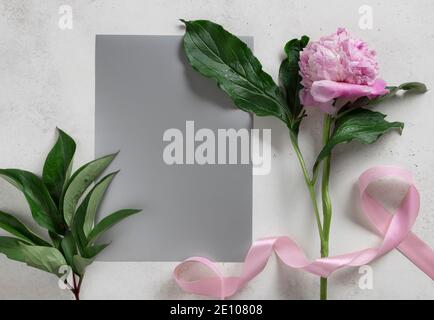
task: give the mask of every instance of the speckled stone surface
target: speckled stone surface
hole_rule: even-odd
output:
[[[94,147],[94,59],[95,34],[182,34],[183,30],[177,19],[211,18],[236,34],[254,36],[256,54],[267,71],[275,77],[282,55],[282,46],[289,39],[307,34],[314,38],[330,33],[341,25],[366,40],[377,50],[382,77],[392,84],[413,80],[423,81],[431,88],[434,84],[432,53],[434,49],[434,3],[430,0],[413,2],[401,0],[371,1],[291,1],[287,0],[255,1],[166,0],[94,1],[68,1],[73,10],[73,30],[61,30],[58,26],[60,1],[22,1],[0,0],[0,142],[0,167],[16,167],[39,171],[44,158],[55,138],[54,128],[58,126],[69,132],[78,142],[76,165],[92,159]],[[332,166],[332,194],[334,209],[330,253],[337,254],[379,243],[379,239],[368,230],[359,210],[355,183],[359,174],[368,167],[380,164],[393,164],[405,166],[413,171],[422,199],[420,216],[413,230],[434,248],[434,144],[433,140],[434,96],[430,91],[423,96],[415,96],[382,105],[379,109],[388,114],[390,119],[404,121],[406,126],[402,136],[392,133],[373,146],[345,145],[336,149]],[[272,128],[273,161],[271,174],[254,178],[253,197],[253,237],[291,235],[313,259],[318,254],[318,242],[313,217],[294,153],[290,148],[286,130],[276,119],[255,118],[255,128]],[[171,279],[171,272],[176,263],[98,262],[89,268],[82,290],[82,299],[150,299],[195,298],[180,291]],[[361,290],[358,285],[360,275],[356,268],[338,272],[331,277],[329,296],[333,299],[434,299],[434,287],[432,281],[395,250],[372,264],[374,279],[372,290]],[[317,299],[319,290],[319,279],[301,272],[286,269],[272,257],[265,271],[234,298],[243,299]],[[58,290],[56,277],[0,257],[0,299],[71,299],[69,292]],[[27,207],[22,196],[4,181],[0,181],[0,209],[21,215],[25,221],[30,223]],[[302,127],[301,144],[308,160],[312,163],[314,153],[319,147],[320,115],[313,113]],[[358,25],[360,15],[358,11],[361,5],[370,5],[373,9],[374,25],[372,30],[361,30]],[[227,273],[238,271],[241,265],[225,264]]]

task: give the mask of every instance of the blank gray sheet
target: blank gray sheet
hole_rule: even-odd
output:
[[[251,164],[239,165],[167,165],[163,160],[163,150],[167,143],[163,141],[163,133],[170,128],[177,128],[184,132],[186,120],[194,120],[196,130],[207,127],[215,131],[219,128],[251,129],[252,119],[250,115],[234,108],[231,101],[217,87],[214,81],[205,78],[195,72],[186,61],[182,48],[182,38],[178,36],[106,35],[96,35],[96,93],[95,154],[99,156],[120,150],[119,155],[111,166],[111,170],[121,169],[111,186],[100,209],[99,219],[116,210],[129,207],[144,209],[141,214],[128,218],[110,230],[101,242],[114,241],[97,259],[104,261],[179,261],[191,255],[204,255],[219,261],[242,261],[251,242],[252,232],[252,168]],[[251,47],[253,38],[243,38]]]

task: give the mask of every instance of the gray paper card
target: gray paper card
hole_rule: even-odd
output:
[[[194,124],[193,132],[197,133],[199,129],[208,128],[217,135],[217,129],[250,129],[252,125],[251,116],[233,107],[231,101],[219,90],[214,82],[196,73],[187,62],[182,49],[182,38],[177,36],[96,35],[96,157],[121,150],[110,169],[122,169],[112,183],[100,209],[99,219],[121,208],[141,208],[144,212],[128,218],[108,231],[100,242],[113,242],[97,259],[105,261],[179,261],[191,255],[203,255],[220,261],[237,262],[243,259],[251,242],[252,224],[252,164],[196,164],[185,164],[191,152],[186,150],[188,142],[187,126]],[[163,140],[164,133],[172,128],[182,132],[184,164],[167,164],[163,159],[163,151],[172,142]],[[253,38],[243,38],[251,47]],[[194,134],[192,145],[196,148],[201,142],[194,143]]]

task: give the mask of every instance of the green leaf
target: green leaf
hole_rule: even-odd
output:
[[[86,253],[85,257],[88,258],[93,258],[95,257],[108,246],[111,244],[109,243],[104,243],[106,244],[101,244],[91,245],[87,247],[86,248]]]
[[[52,247],[38,246],[28,245],[18,239],[9,237],[0,237],[0,252],[6,255],[10,259],[17,261],[23,262],[32,267],[58,275],[59,268],[67,264],[60,251]]]
[[[86,190],[90,185],[107,167],[113,160],[117,154],[112,154],[95,160],[86,164],[76,171],[71,178],[65,193],[63,201],[63,208],[64,218],[68,226],[71,226],[72,221],[74,216],[77,205],[81,197]]]
[[[0,253],[1,253],[5,254],[8,258],[16,261],[25,262],[25,257],[23,253],[20,249],[20,244],[25,243],[21,240],[16,238],[4,236],[0,236]]]
[[[74,272],[79,275],[82,276],[84,275],[87,267],[88,266],[95,260],[97,254],[99,253],[109,245],[110,244],[104,244],[100,245],[95,245],[88,248],[89,255],[88,256],[74,255],[73,258]]]
[[[398,86],[391,86],[386,88],[389,89],[389,93],[386,94],[382,96],[380,96],[370,100],[367,104],[367,105],[371,105],[378,104],[397,95],[400,91],[405,91],[406,94],[411,93],[418,94],[425,93],[427,90],[426,86],[422,83],[416,82],[407,82],[409,83],[404,83]]]
[[[92,245],[88,245],[87,239],[83,229],[84,222],[89,202],[90,197],[92,193],[91,191],[83,201],[78,208],[73,220],[72,229],[77,246],[80,252],[81,257],[86,258],[93,258],[110,244]],[[75,265],[78,271],[79,267]],[[96,186],[95,185],[94,190]]]
[[[94,224],[95,216],[99,205],[107,188],[114,177],[118,172],[114,172],[107,175],[98,182],[86,196],[76,211],[73,221],[72,225],[72,229],[75,238],[77,242],[78,247],[82,256],[87,257],[91,254],[86,246],[87,242],[86,238],[90,232]],[[87,221],[87,230],[85,227]]]
[[[186,31],[183,42],[185,53],[189,62],[194,69],[204,76],[215,80],[220,88],[227,93],[237,107],[247,112],[252,112],[259,116],[274,116],[287,123],[289,116],[289,111],[284,98],[279,88],[274,82],[270,75],[264,72],[261,64],[245,43],[219,25],[206,20],[186,21],[182,20],[186,26]]]
[[[50,231],[49,230],[49,235],[54,247],[60,250],[61,250],[61,243],[62,237],[57,234]]]
[[[87,243],[86,236],[84,233],[83,227],[90,196],[90,192],[82,202],[76,211],[73,220],[71,228],[79,250],[81,255],[84,256],[86,255],[86,249]]]
[[[60,199],[66,182],[70,175],[73,157],[76,149],[76,145],[73,139],[63,131],[57,128],[58,134],[58,140],[49,153],[46,159],[43,170],[43,181],[56,205],[60,203]]]
[[[405,125],[401,122],[389,122],[384,119],[386,116],[379,112],[375,112],[367,109],[357,108],[345,114],[336,121],[334,130],[328,142],[321,151],[315,163],[314,170],[321,160],[330,154],[332,150],[336,145],[356,140],[364,144],[370,144],[376,141],[383,134],[393,129],[398,129],[400,133]]]
[[[41,226],[49,230],[62,235],[64,231],[64,225],[60,214],[47,189],[40,178],[30,172],[17,169],[0,169],[0,176],[18,188],[24,195],[29,205],[34,220]]]
[[[97,211],[105,193],[111,182],[115,176],[118,172],[118,171],[107,175],[98,182],[89,194],[89,200],[87,205],[85,218],[83,228],[85,236],[88,236],[92,229],[94,224]]]
[[[398,90],[403,90],[415,93],[425,93],[427,90],[427,88],[425,84],[418,82],[406,82],[408,83],[404,83],[399,86],[398,85]]]
[[[75,272],[77,271],[74,265],[73,258],[77,253],[77,247],[72,233],[68,231],[65,236],[61,241],[61,247],[65,258],[68,263],[68,265],[72,267],[73,271]]]
[[[94,258],[86,258],[79,255],[74,255],[73,259],[75,267],[76,267],[76,274],[83,276],[85,272],[86,267],[91,264],[94,260]]]
[[[292,39],[285,45],[284,50],[286,54],[286,58],[282,62],[279,71],[279,81],[285,92],[286,101],[294,121],[293,128],[298,133],[298,128],[302,118],[302,113],[303,107],[300,103],[299,96],[299,92],[302,88],[301,81],[301,77],[299,73],[299,59],[300,53],[309,41],[309,37],[304,36],[300,39]]]
[[[12,215],[9,214],[2,211],[0,211],[0,228],[6,231],[24,241],[30,244],[38,245],[43,246],[50,246],[50,244],[37,236],[31,231],[19,220]]]
[[[110,228],[117,223],[129,216],[140,212],[142,210],[134,209],[123,209],[111,214],[103,219],[97,224],[95,226],[91,232],[90,233],[87,239],[88,243],[90,243],[96,240],[99,236]]]

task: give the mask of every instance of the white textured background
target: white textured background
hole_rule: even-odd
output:
[[[382,77],[392,84],[413,80],[423,81],[430,87],[434,87],[434,30],[434,2],[430,0],[337,1],[244,0],[232,1],[187,0],[83,1],[22,1],[0,0],[0,167],[17,167],[40,172],[44,158],[54,141],[54,129],[57,125],[70,133],[78,142],[76,165],[92,159],[94,147],[94,57],[95,34],[183,34],[179,18],[193,19],[204,18],[216,21],[238,35],[253,35],[255,42],[255,53],[267,71],[275,77],[282,56],[282,46],[289,39],[305,34],[315,39],[342,26],[368,41],[378,52]],[[434,125],[434,95],[430,93],[383,105],[379,109],[389,114],[389,119],[405,121],[406,127],[402,136],[390,133],[373,146],[349,145],[337,148],[332,166],[332,194],[334,209],[330,253],[337,254],[379,243],[379,239],[368,230],[359,210],[355,182],[361,172],[371,166],[381,164],[393,164],[405,166],[413,171],[422,197],[421,213],[413,230],[434,248]],[[285,127],[275,119],[255,118],[255,127],[272,127],[273,159],[271,175],[254,178],[254,238],[276,235],[290,235],[303,246],[312,258],[317,256],[319,246],[313,217],[299,169],[289,144]],[[95,299],[129,298],[134,299],[195,298],[180,292],[170,277],[175,263],[101,263],[89,267],[82,290],[82,298]],[[341,299],[434,299],[434,287],[432,281],[395,250],[371,265],[374,271],[374,290],[360,290],[357,284],[360,276],[356,268],[338,272],[330,278],[330,298]],[[316,299],[319,291],[318,279],[302,272],[284,269],[273,257],[264,272],[235,297],[242,299]],[[57,278],[12,261],[0,256],[0,299],[71,299],[70,293],[57,289]],[[21,195],[5,182],[0,180],[0,209],[12,212],[22,212],[28,221],[28,209]],[[319,145],[320,116],[312,115],[302,128],[301,144],[310,162],[313,158],[313,152]],[[58,29],[58,9],[63,3],[73,7],[74,27],[71,32]],[[373,7],[374,27],[371,31],[358,29],[359,7],[365,4]],[[239,270],[239,265],[225,265],[228,272]]]

